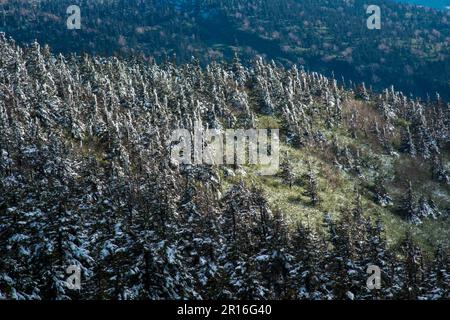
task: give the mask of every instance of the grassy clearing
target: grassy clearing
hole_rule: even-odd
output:
[[[256,186],[263,190],[272,208],[277,208],[286,214],[287,221],[292,225],[298,222],[307,224],[323,233],[323,219],[324,213],[330,213],[333,217],[338,218],[342,209],[353,208],[355,201],[355,188],[360,188],[362,195],[362,202],[366,217],[373,221],[378,218],[382,220],[389,245],[397,243],[409,228],[420,246],[430,255],[435,249],[437,243],[449,244],[450,221],[441,219],[437,220],[425,220],[420,226],[411,225],[394,213],[395,206],[383,207],[374,202],[360,187],[361,180],[354,175],[338,169],[332,164],[323,159],[323,155],[313,150],[293,148],[281,143],[280,163],[288,155],[296,181],[291,189],[279,176],[262,176],[257,173],[257,166],[245,167],[234,171],[234,175],[223,175],[222,180],[224,190],[228,190],[231,185],[242,182],[250,186]],[[395,178],[387,187],[394,200],[399,200],[404,194],[404,190],[399,180],[409,176],[415,181],[427,181],[427,183],[419,184],[417,192],[423,194],[427,191],[432,191],[439,206],[447,205],[450,198],[449,192],[445,187],[429,181],[424,169],[416,169],[412,175],[409,169],[415,165],[407,162],[406,158],[376,154],[364,140],[350,139],[345,132],[336,131],[339,141],[345,144],[351,144],[362,151],[361,155],[375,160],[383,172]],[[307,161],[311,162],[318,179],[320,203],[316,206],[312,206],[305,192],[303,177],[307,170]],[[258,117],[258,128],[280,128],[280,119],[268,116]],[[366,168],[363,172],[364,180],[373,181],[374,172]]]

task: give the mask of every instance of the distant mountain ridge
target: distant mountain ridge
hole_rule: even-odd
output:
[[[374,0],[373,3],[382,7],[382,30],[368,30],[366,26],[366,0],[347,1],[341,0],[211,0],[207,1],[181,0],[164,1],[160,0],[115,0],[96,2],[83,0],[41,1],[34,4],[18,0],[8,0],[0,3],[0,31],[4,31],[21,43],[29,43],[36,39],[42,43],[48,43],[54,51],[65,53],[80,53],[84,52],[108,56],[114,54],[128,56],[142,53],[159,61],[174,59],[181,63],[189,62],[194,55],[203,64],[216,60],[230,60],[237,52],[244,62],[250,60],[257,54],[285,65],[300,64],[308,70],[315,71],[341,79],[349,86],[364,82],[370,88],[381,90],[392,85],[408,94],[424,98],[432,96],[437,92],[446,99],[450,99],[450,40],[450,26],[448,12],[401,5],[390,0]],[[81,6],[82,30],[66,30],[66,8],[73,3]]]

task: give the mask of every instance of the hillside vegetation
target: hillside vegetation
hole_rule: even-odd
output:
[[[199,60],[180,65],[168,61],[160,64],[142,59],[101,58],[88,55],[55,55],[37,43],[24,47],[0,33],[0,298],[21,299],[439,299],[449,299],[449,104],[437,96],[427,102],[414,100],[390,87],[378,95],[361,85],[352,90],[345,89],[334,79],[296,67],[286,68],[257,57],[247,68],[237,59],[201,67]],[[282,151],[280,171],[274,176],[259,176],[254,166],[226,166],[184,165],[170,161],[170,137],[174,129],[185,128],[192,131],[196,121],[206,128],[280,128]],[[67,266],[82,267],[82,288],[78,291],[68,290],[65,283]],[[375,264],[383,270],[381,290],[368,291],[366,268]]]

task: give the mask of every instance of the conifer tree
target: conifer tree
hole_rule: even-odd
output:
[[[291,188],[292,188],[294,181],[295,177],[294,176],[293,170],[290,159],[288,158],[288,154],[286,154],[286,156],[280,166],[280,175],[283,180],[283,183],[287,185]]]
[[[400,251],[402,258],[400,261],[401,274],[400,275],[400,284],[401,288],[397,298],[408,299],[417,299],[418,296],[421,295],[424,289],[423,284],[423,259],[422,254],[419,248],[413,240],[411,232],[407,231],[400,243]]]
[[[416,149],[409,126],[408,127],[407,125],[406,130],[403,134],[402,138],[401,151],[402,151],[408,154],[413,157],[416,156]]]
[[[408,181],[408,188],[403,198],[400,203],[399,210],[403,217],[409,222],[414,223],[412,224],[417,224],[421,223],[421,221],[417,215],[416,201],[414,193],[412,187],[412,185],[411,181]]]
[[[318,186],[318,184],[316,176],[312,168],[312,166],[310,162],[307,163],[308,171],[305,176],[306,189],[305,194],[305,195],[309,197],[312,205],[315,206],[319,203]]]

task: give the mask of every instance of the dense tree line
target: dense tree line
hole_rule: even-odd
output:
[[[366,168],[377,167],[335,133],[341,130],[348,132],[348,140],[363,136],[377,152],[390,156],[401,151],[403,157],[416,158],[430,166],[430,179],[448,185],[448,175],[444,163],[448,156],[449,123],[448,104],[438,97],[428,103],[412,100],[392,88],[381,94],[374,94],[363,85],[352,91],[344,90],[335,80],[294,67],[286,69],[257,58],[251,67],[244,67],[237,57],[228,63],[212,63],[202,69],[198,60],[179,66],[169,60],[160,65],[137,58],[129,59],[52,55],[49,49],[36,43],[22,48],[0,33],[0,298],[13,299],[429,299],[449,299],[449,270],[448,242],[438,246],[432,258],[421,250],[411,233],[406,233],[400,243],[388,245],[381,221],[366,214],[359,189],[350,195],[355,199],[352,206],[338,213],[323,212],[323,226],[319,228],[306,222],[289,223],[289,213],[271,207],[262,189],[243,181],[224,188],[222,167],[181,165],[171,162],[169,138],[175,128],[193,128],[195,121],[209,128],[254,128],[260,115],[280,118],[286,144],[320,153],[340,170],[355,177],[363,176]],[[411,183],[404,199],[396,201],[399,213],[412,223],[420,223],[425,219],[445,219],[448,208],[439,207],[429,198],[418,199]],[[377,181],[360,187],[382,205],[391,202],[379,169]],[[313,163],[309,163],[306,176],[302,178],[312,205],[319,205],[317,173]],[[71,265],[79,266],[82,271],[82,290],[69,290],[65,284],[66,268]],[[367,266],[374,264],[382,269],[382,289],[370,291],[366,288]],[[290,174],[288,157],[279,173],[287,183],[297,183]],[[368,110],[374,111],[378,123],[360,115]],[[349,111],[343,107],[356,100],[362,105]]]
[[[78,52],[107,55],[115,54],[124,55],[143,53],[155,57],[161,61],[167,58],[188,63],[192,55],[197,56],[203,64],[211,61],[232,58],[234,50],[239,50],[243,56],[252,57],[256,54],[264,55],[288,65],[301,64],[314,71],[356,83],[364,82],[380,90],[393,84],[405,93],[425,97],[439,91],[447,100],[449,91],[448,77],[450,73],[449,44],[449,12],[405,5],[386,0],[378,0],[370,2],[381,7],[382,30],[369,30],[366,26],[368,4],[362,0],[187,0],[170,1],[166,0],[125,0],[89,1],[85,0],[37,1],[8,0],[0,2],[0,31],[4,31],[19,41],[28,43],[36,39],[42,43],[49,43],[56,51],[65,53]],[[81,9],[81,30],[66,30],[66,9],[71,5],[79,5]]]

